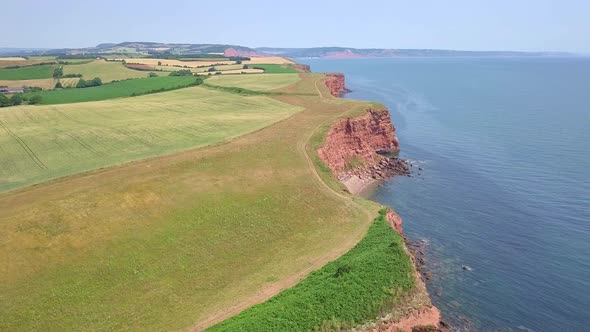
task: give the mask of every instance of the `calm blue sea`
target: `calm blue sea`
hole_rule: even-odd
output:
[[[401,157],[412,160],[423,169],[410,178],[398,177],[388,182],[376,192],[374,199],[394,207],[404,220],[404,228],[410,240],[426,242],[427,268],[435,273],[428,286],[434,302],[442,311],[445,319],[463,328],[484,331],[590,331],[590,58],[404,58],[399,59],[335,60],[299,60],[310,65],[315,72],[333,71],[346,73],[348,87],[354,91],[346,97],[383,102],[390,109],[401,145]],[[472,267],[471,271],[462,269],[463,264]]]

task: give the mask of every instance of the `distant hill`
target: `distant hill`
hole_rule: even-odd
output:
[[[442,57],[465,56],[571,56],[571,53],[559,52],[526,52],[504,51],[472,51],[450,50],[428,49],[376,49],[378,48],[366,49],[335,47],[297,48],[278,48],[262,47],[255,50],[265,53],[295,58],[346,58],[389,57],[424,57],[433,56]]]
[[[270,55],[275,55],[296,58],[364,58],[387,57],[421,57],[436,56],[440,57],[467,56],[574,56],[570,53],[560,52],[525,52],[503,51],[471,51],[428,49],[384,49],[374,48],[368,49],[337,47],[291,48],[278,48],[268,47],[252,48],[238,45],[222,44],[161,43],[155,42],[125,42],[121,43],[103,43],[93,47],[81,48],[57,49],[23,48],[0,48],[0,55],[88,55],[111,55],[135,57],[145,57],[166,54],[175,56],[206,55],[223,55],[229,57],[241,56],[246,57],[252,57]]]
[[[142,42],[124,42],[122,43],[103,43],[93,47],[79,48],[53,49],[38,49],[0,48],[0,54],[7,55],[71,55],[94,54],[109,54],[131,56],[147,56],[164,53],[175,55],[188,55],[225,54],[228,49],[231,54],[226,56],[254,56],[263,55],[251,48],[237,45],[219,44],[206,44],[172,43]]]

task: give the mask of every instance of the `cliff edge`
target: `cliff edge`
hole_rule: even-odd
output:
[[[345,78],[344,74],[340,73],[328,73],[326,75],[325,84],[328,88],[331,94],[336,97],[340,97],[346,93],[351,92],[350,90],[346,88],[345,83]]]
[[[361,192],[373,182],[396,175],[409,175],[409,167],[405,161],[396,157],[399,150],[399,142],[395,134],[395,128],[391,121],[389,113],[386,109],[378,109],[368,108],[363,115],[339,120],[331,125],[324,142],[317,152],[322,161],[330,168],[338,179],[345,184],[350,193],[357,194]]]
[[[335,176],[346,186],[350,193],[355,194],[360,193],[373,182],[397,175],[406,175],[410,173],[407,163],[396,156],[400,149],[398,138],[395,134],[395,127],[392,122],[388,110],[384,108],[368,108],[360,115],[341,119],[331,124],[323,144],[317,151],[319,157],[332,171]],[[414,263],[415,268],[416,284],[415,290],[399,301],[400,305],[392,312],[379,318],[374,322],[355,328],[356,331],[428,331],[432,328],[439,329],[440,325],[440,311],[432,304],[424,283],[417,269],[417,263],[413,253],[406,246],[406,251]],[[343,74],[328,74],[325,83],[333,96],[340,96],[346,91]],[[391,209],[387,209],[386,218],[392,227],[403,237],[402,218]]]

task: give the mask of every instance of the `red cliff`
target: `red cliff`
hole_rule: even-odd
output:
[[[332,95],[336,97],[339,97],[346,93],[350,92],[345,85],[345,79],[344,74],[340,73],[330,73],[326,75],[325,83],[329,90]]]
[[[305,64],[300,64],[296,63],[291,65],[293,69],[294,69],[300,72],[311,72],[311,70],[310,66]]]
[[[390,224],[392,228],[396,230],[400,235],[404,235],[403,234],[402,224],[403,222],[400,216],[391,209],[387,209],[386,216],[385,214],[386,219]]]
[[[384,109],[376,110],[372,109],[368,109],[364,115],[352,118],[348,118],[339,120],[331,126],[323,145],[318,151],[320,158],[337,174],[346,170],[351,170],[360,166],[373,166],[379,164],[383,158],[383,155],[389,153],[395,153],[399,151],[399,143],[395,133],[395,128],[392,123],[388,111]]]

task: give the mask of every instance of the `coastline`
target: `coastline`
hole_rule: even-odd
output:
[[[324,139],[324,145],[316,151],[320,158],[352,195],[371,200],[370,196],[384,181],[399,175],[411,176],[410,169],[413,165],[397,157],[400,147],[388,110],[384,107],[377,109],[367,108],[363,114],[333,122]],[[402,227],[402,218],[388,206],[386,218],[392,227],[404,238],[404,249],[412,262],[415,278],[415,288],[411,295],[401,300],[402,304],[400,308],[379,318],[375,321],[358,327],[353,330],[380,332],[406,331],[411,332],[446,330],[447,325],[441,320],[441,313],[432,303],[431,298],[427,290],[421,269],[424,261],[419,247],[410,242],[404,235]],[[325,83],[333,97],[340,98],[351,90],[345,87],[344,74],[327,74]]]

